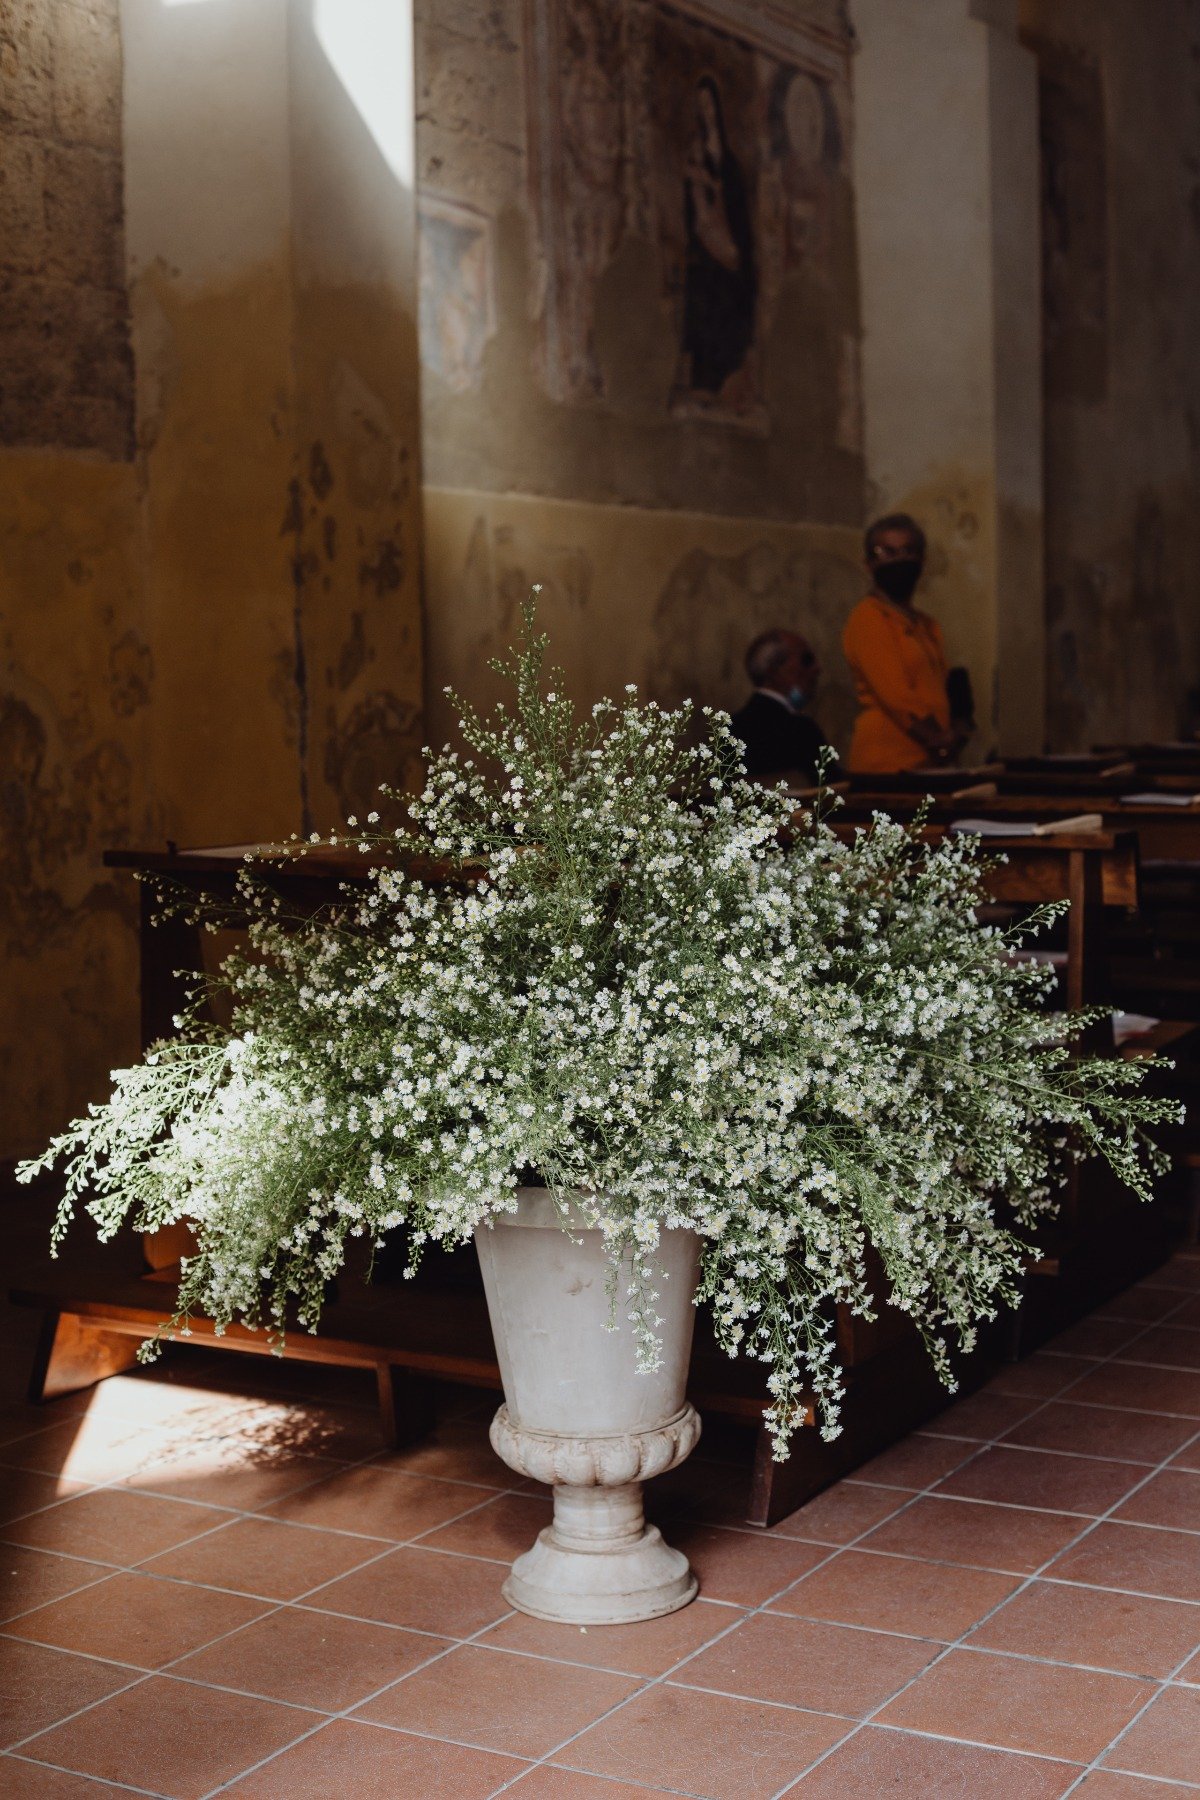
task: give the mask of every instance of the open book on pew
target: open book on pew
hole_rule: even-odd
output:
[[[1158,806],[1191,808],[1200,807],[1200,793],[1193,793],[1155,790],[1153,791],[1123,794],[1119,798],[1120,804],[1130,806],[1156,807]]]
[[[952,821],[948,828],[952,832],[994,838],[1034,838],[1100,831],[1104,827],[1101,813],[1083,813],[1039,822],[999,818],[965,818]]]
[[[258,842],[239,844],[185,848],[177,853],[182,857],[195,856],[233,861],[237,860],[294,857],[299,847],[297,843],[287,844]]]
[[[1112,1013],[1113,1038],[1115,1047],[1122,1048],[1126,1045],[1149,1037],[1163,1022],[1155,1016],[1126,1011],[1118,1009]]]

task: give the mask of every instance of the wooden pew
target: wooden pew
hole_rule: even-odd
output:
[[[501,1379],[473,1248],[428,1257],[414,1281],[365,1281],[365,1266],[348,1265],[324,1309],[318,1334],[290,1330],[283,1353],[286,1361],[364,1369],[374,1376],[383,1442],[395,1447],[418,1440],[434,1420],[433,1379],[501,1392]],[[135,1366],[139,1344],[171,1321],[175,1307],[178,1267],[149,1270],[140,1276],[103,1271],[89,1276],[51,1266],[31,1273],[9,1292],[12,1303],[40,1310],[43,1319],[27,1394],[32,1403],[79,1391]],[[701,1328],[692,1359],[688,1396],[702,1413],[757,1429],[767,1402],[761,1367],[744,1359],[730,1361]],[[212,1320],[194,1315],[189,1326],[189,1341],[235,1357],[275,1355],[267,1334],[233,1323],[218,1337]]]
[[[1035,838],[988,838],[986,847],[1005,859],[987,878],[988,895],[996,904],[1032,907],[1048,901],[1067,900],[1067,964],[1063,989],[1065,1003],[1075,1009],[1105,999],[1108,981],[1105,909],[1137,910],[1139,891],[1139,861],[1137,833],[1122,828],[1096,831],[1048,833]],[[850,835],[866,826],[875,811],[910,820],[923,802],[912,796],[856,794],[829,821],[840,835]],[[951,819],[975,814],[1001,818],[1006,811],[1025,820],[1034,810],[995,800],[974,804],[942,797],[934,800],[923,836],[935,842],[945,835]],[[1056,812],[1067,818],[1080,813],[1082,806],[1069,813],[1065,801],[1044,801],[1045,823],[1052,823]]]
[[[748,1522],[766,1526],[942,1408],[948,1401],[908,1320],[886,1308],[874,1323],[839,1315],[839,1347],[851,1381],[842,1437],[828,1445],[813,1430],[798,1433],[788,1463],[776,1464],[761,1421],[767,1398],[760,1364],[724,1358],[699,1320],[689,1392],[703,1414],[747,1428],[751,1479]],[[429,1258],[415,1284],[364,1286],[347,1270],[316,1334],[290,1333],[287,1357],[369,1369],[375,1376],[384,1436],[394,1444],[410,1440],[429,1423],[432,1376],[500,1390],[499,1375],[473,1253]],[[151,1260],[160,1264],[139,1278],[56,1277],[41,1271],[21,1284],[13,1298],[43,1311],[45,1324],[30,1392],[33,1399],[82,1388],[131,1364],[138,1342],[172,1316],[178,1246],[150,1243]],[[1068,965],[1072,1000],[1082,1004],[1098,990],[1104,908],[1135,903],[1137,868],[1132,836],[1098,832],[1088,839],[1048,837],[1005,844],[1010,860],[989,879],[995,901],[1022,904],[1063,897],[1075,900]],[[142,889],[142,1024],[146,1043],[170,1032],[188,985],[188,973],[201,967],[203,934],[178,916],[161,919],[151,889]],[[112,853],[109,865],[168,877],[174,886],[224,898],[236,924],[235,886],[241,854],[219,851],[152,854]],[[326,851],[299,864],[275,867],[268,878],[293,906],[304,909],[328,902],[332,882],[364,880],[363,859]],[[987,1377],[1013,1346],[1003,1322],[960,1369],[964,1391]],[[211,1322],[196,1320],[193,1335],[233,1354],[266,1354],[266,1336],[235,1327],[217,1341]],[[1123,1258],[1122,1279],[1132,1272]]]
[[[970,786],[988,785],[992,791],[1049,795],[1088,793],[1112,795],[1135,790],[1138,780],[1137,764],[1131,760],[1099,761],[1095,767],[1061,767],[1049,759],[1020,759],[1014,763],[998,761],[965,770],[945,766],[905,771],[890,775],[852,774],[847,778],[851,794],[866,792],[915,795],[946,794]]]
[[[1060,794],[1031,793],[1027,791],[987,793],[990,782],[970,782],[928,794],[917,785],[902,791],[875,785],[852,785],[834,819],[864,820],[877,810],[901,818],[909,818],[926,803],[932,823],[944,825],[965,816],[1049,823],[1087,813],[1100,812],[1105,830],[1136,832],[1141,863],[1160,861],[1200,864],[1200,804],[1189,807],[1128,803],[1118,795],[1079,788]]]
[[[1117,756],[1134,760],[1142,771],[1160,771],[1164,773],[1200,772],[1200,738],[1189,740],[1165,741],[1141,741],[1095,746],[1094,754],[1103,757]]]
[[[947,1401],[911,1321],[883,1303],[874,1320],[857,1319],[844,1307],[838,1313],[839,1353],[848,1378],[842,1437],[827,1445],[814,1434],[800,1434],[787,1464],[772,1464],[766,1434],[759,1434],[751,1522],[767,1524],[943,1408]],[[960,1387],[967,1392],[1001,1362],[1021,1355],[1084,1311],[1161,1262],[1167,1251],[1166,1223],[1110,1182],[1097,1178],[1084,1190],[1076,1179],[1069,1184],[1058,1223],[1038,1233],[1046,1253],[1028,1269],[1026,1295],[1019,1315],[1004,1315],[982,1334],[980,1349],[961,1366]],[[999,905],[1032,906],[1051,900],[1069,899],[1066,992],[1072,1006],[1104,998],[1107,915],[1138,904],[1137,845],[1132,832],[1104,832],[993,841],[1008,860],[988,875],[989,900]],[[924,833],[932,842],[944,835],[945,825],[932,825]],[[848,820],[834,825],[840,836],[857,828]]]
[[[842,778],[850,791],[940,794],[989,782],[994,791],[1048,796],[1084,794],[1117,795],[1144,791],[1200,791],[1200,754],[1162,758],[1133,751],[1094,755],[998,758],[988,763],[964,768],[941,764],[888,774],[852,773]]]
[[[1160,1071],[1152,1078],[1160,1091],[1184,1102],[1188,1114],[1182,1126],[1164,1129],[1162,1141],[1180,1168],[1200,1153],[1200,1027],[1196,1023],[1200,1000],[1200,809],[1135,807],[1082,795],[1052,798],[1043,796],[933,797],[929,816],[938,823],[969,816],[1034,819],[1049,825],[1066,813],[1099,811],[1107,826],[1131,828],[1139,841],[1135,906],[1124,880],[1100,877],[1104,910],[1091,915],[1072,907],[1076,942],[1069,942],[1065,1001],[1107,1001],[1125,1014],[1148,1015],[1156,1022],[1123,1043],[1119,1053],[1130,1056],[1159,1053],[1174,1059],[1174,1071]],[[918,803],[913,796],[851,794],[844,817],[864,823],[875,810],[908,818]],[[1174,851],[1171,861],[1146,857],[1146,841],[1151,849]],[[1112,1049],[1097,1032],[1088,1047],[1097,1050]]]
[[[837,818],[864,824],[876,810],[908,819],[924,804],[931,822],[940,826],[965,817],[1033,821],[1049,827],[1057,820],[1086,813],[1099,813],[1106,830],[1135,833],[1139,850],[1139,922],[1126,921],[1117,928],[1110,953],[1109,974],[1113,1003],[1124,1009],[1185,1021],[1200,1016],[1200,950],[1195,927],[1200,891],[1200,806],[1130,804],[1118,796],[1085,792],[1063,795],[937,793],[927,799],[913,792],[859,789],[848,794]]]

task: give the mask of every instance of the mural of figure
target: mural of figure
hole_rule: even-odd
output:
[[[569,278],[564,292],[563,351],[567,392],[578,397],[603,395],[603,378],[596,361],[594,339],[594,286],[619,246],[624,220],[624,124],[620,72],[619,16],[607,19],[593,0],[578,0],[566,13],[568,54],[563,67],[564,170],[568,207]]]
[[[485,347],[495,327],[492,287],[490,222],[463,204],[425,195],[419,206],[419,297],[422,352],[426,365],[438,374],[453,392],[461,393],[480,383]]]
[[[557,401],[612,403],[619,411],[657,409],[676,420],[699,416],[765,435],[772,424],[762,385],[762,352],[783,305],[805,305],[812,329],[831,347],[818,376],[833,390],[839,381],[834,313],[853,306],[842,294],[843,266],[832,255],[835,222],[846,240],[847,175],[842,114],[849,102],[845,55],[786,14],[812,9],[757,0],[525,0],[524,81],[528,106],[527,177],[535,247],[530,288],[540,384]],[[645,381],[629,394],[627,351],[635,342],[644,354]],[[628,313],[612,308],[616,295],[628,295]],[[857,404],[848,385],[847,421]]]
[[[684,173],[684,222],[686,249],[683,290],[682,348],[684,359],[681,386],[697,394],[717,397],[730,377],[743,367],[755,335],[758,282],[750,196],[742,167],[729,144],[719,88],[713,76],[705,74],[695,87],[696,125]]]

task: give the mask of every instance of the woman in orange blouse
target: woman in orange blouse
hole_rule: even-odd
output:
[[[952,722],[946,684],[948,672],[941,630],[937,622],[911,604],[924,565],[925,537],[920,527],[907,514],[893,514],[869,526],[864,543],[872,588],[851,614],[843,632],[843,648],[854,678],[859,708],[847,762],[851,773],[891,773],[950,759],[962,746],[966,734]]]

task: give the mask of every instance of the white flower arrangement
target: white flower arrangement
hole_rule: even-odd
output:
[[[542,689],[543,640],[527,611],[511,711],[462,719],[472,757],[437,755],[405,829],[384,836],[374,817],[348,841],[395,857],[318,918],[285,922],[270,888],[246,876],[253,948],[223,965],[236,1010],[229,1032],[190,1018],[135,1067],[115,1072],[113,1092],[21,1170],[24,1180],[62,1160],[67,1174],[55,1245],[81,1200],[103,1237],[190,1220],[199,1246],[182,1270],[177,1329],[195,1312],[282,1332],[291,1313],[312,1331],[348,1238],[404,1232],[411,1268],[431,1241],[461,1244],[533,1177],[572,1197],[604,1232],[644,1367],[658,1356],[654,1251],[661,1229],[687,1226],[703,1240],[699,1301],[710,1306],[720,1344],[765,1362],[778,1455],[815,1392],[826,1434],[836,1433],[842,1380],[834,1356],[834,1302],[870,1317],[867,1252],[878,1253],[891,1303],[913,1318],[948,1384],[951,1346],[971,1347],[979,1323],[1016,1299],[1031,1226],[1050,1211],[1068,1159],[1100,1153],[1143,1198],[1160,1161],[1146,1127],[1175,1114],[1168,1104],[1133,1092],[1147,1065],[1075,1057],[1041,1011],[1050,974],[1011,957],[1014,938],[975,921],[985,864],[974,839],[929,844],[884,816],[845,843],[818,817],[796,834],[791,799],[747,782],[726,715],[705,710],[706,742],[689,744],[692,713],[639,702],[635,688],[580,720],[565,697]]]

